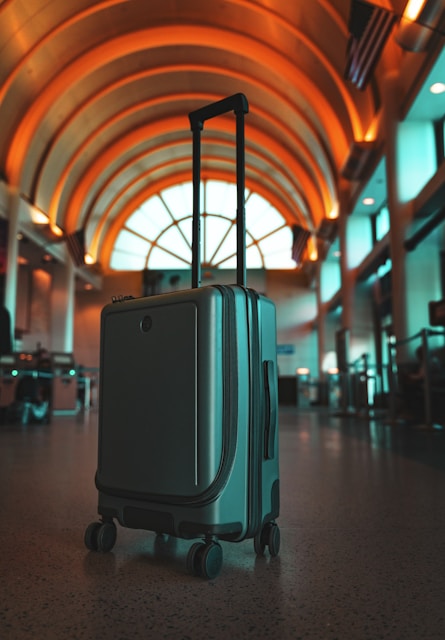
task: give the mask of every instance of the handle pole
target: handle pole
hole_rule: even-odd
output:
[[[192,230],[192,288],[197,288],[201,286],[201,220],[200,209],[201,155],[201,128],[197,127],[193,129],[193,207]]]
[[[248,101],[244,94],[238,93],[189,113],[189,119],[193,136],[193,212],[192,235],[192,289],[201,286],[201,226],[200,221],[201,215],[200,204],[201,162],[201,134],[205,121],[212,118],[234,110],[236,117],[236,166],[237,200],[236,218],[237,230],[237,285],[246,286],[246,239],[245,216],[245,148],[244,125],[244,114],[248,112]]]
[[[246,286],[246,239],[245,206],[245,150],[244,127],[244,112],[236,112],[236,157],[237,191],[237,285]]]

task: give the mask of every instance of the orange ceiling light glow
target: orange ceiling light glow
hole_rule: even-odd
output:
[[[19,185],[21,172],[26,155],[25,150],[50,106],[67,87],[75,85],[77,80],[108,63],[133,52],[147,49],[147,42],[151,48],[173,45],[195,45],[217,47],[224,49],[228,47],[239,52],[240,56],[251,58],[273,71],[279,68],[282,77],[293,83],[297,82],[301,93],[312,106],[317,105],[317,118],[323,130],[328,133],[334,130],[338,133],[342,130],[336,114],[328,101],[312,80],[306,77],[290,62],[278,53],[258,42],[239,34],[214,28],[190,25],[184,26],[173,25],[165,27],[156,27],[124,35],[105,43],[77,59],[61,72],[32,105],[22,120],[11,145],[6,164],[9,179],[12,184]],[[348,144],[345,138],[344,145]]]
[[[405,8],[403,13],[403,17],[410,20],[415,21],[418,19],[422,11],[426,4],[426,0],[408,0]]]
[[[65,226],[70,229],[75,227],[79,213],[83,209],[85,200],[96,182],[107,167],[112,165],[116,158],[124,157],[128,149],[134,148],[142,140],[152,140],[158,137],[162,138],[163,133],[178,129],[184,125],[186,121],[182,118],[171,118],[164,121],[161,120],[141,128],[116,141],[114,145],[110,147],[96,158],[73,191],[67,199],[68,208],[65,220]],[[250,144],[257,144],[259,148],[267,149],[272,152],[275,150],[279,161],[294,177],[300,184],[301,192],[305,194],[311,204],[309,211],[319,211],[320,218],[324,211],[324,204],[320,194],[316,191],[313,181],[291,154],[281,145],[258,130],[246,126],[246,138]],[[50,210],[54,216],[59,208],[61,195],[66,180],[70,173],[69,167],[74,165],[71,161],[57,187]],[[212,129],[226,133],[233,137],[233,122],[228,118],[223,118],[212,123]]]
[[[32,222],[37,225],[45,225],[49,224],[49,219],[47,215],[43,212],[37,209],[38,208],[31,207],[30,212]]]
[[[32,57],[59,34],[66,33],[70,27],[80,23],[90,16],[101,11],[108,10],[111,6],[121,4],[128,0],[104,0],[96,3],[91,7],[80,11],[66,20],[55,26],[32,44],[28,42],[23,45],[23,54],[18,62],[16,63],[11,72],[5,80],[0,86],[0,104],[7,93],[11,88],[19,73],[30,64]]]
[[[318,259],[318,250],[316,238],[313,234],[308,238],[307,249],[308,257],[311,262],[316,262]]]
[[[131,89],[132,85],[140,81],[146,82],[150,80],[153,82],[161,80],[166,74],[183,73],[207,73],[216,76],[227,77],[227,70],[203,64],[175,64],[159,66],[152,69],[146,69],[117,80],[85,99],[83,103],[74,109],[52,137],[46,156],[50,155],[52,148],[56,146],[63,134],[73,122],[89,109],[96,109],[103,98],[113,102],[115,93],[122,88]],[[305,114],[294,104],[289,100],[287,95],[279,93],[271,89],[271,95],[277,102],[287,106],[293,114],[293,118],[298,119],[298,126],[290,131],[298,131],[298,137],[303,139],[303,134],[307,139],[309,131],[313,139],[319,144],[317,133]],[[244,85],[256,87],[263,90],[263,83],[248,75],[230,70],[230,81],[238,80]],[[168,97],[169,101],[173,101],[174,95],[170,93]],[[325,150],[320,146],[321,153],[326,154]],[[187,94],[187,99],[191,99],[191,94]],[[193,100],[199,99],[197,96],[193,96]],[[38,173],[43,174],[42,167]],[[260,113],[257,106],[255,112]],[[151,99],[155,100],[156,96]]]
[[[168,186],[172,186],[178,179],[178,172],[183,170],[183,166],[187,166],[186,182],[191,178],[189,156],[172,159],[168,162],[155,160],[156,168],[151,167],[131,178],[120,179],[119,174],[129,172],[133,163],[140,163],[148,153],[143,153],[129,160],[104,181],[100,186],[89,206],[86,214],[82,222],[87,227],[89,220],[93,219],[95,207],[99,205],[102,218],[106,219],[114,209],[118,210],[121,203],[137,189],[146,191],[146,199],[159,190],[159,181],[166,168],[173,168],[175,171],[169,171]],[[282,181],[278,182],[279,172],[279,163],[271,163],[271,171],[265,175],[261,170],[255,169],[251,162],[247,172],[246,181],[249,187],[261,195],[275,207],[292,226],[296,221],[303,225],[307,224],[306,218],[295,207],[295,200],[283,186]],[[209,177],[230,182],[234,180],[235,170],[235,152],[232,141],[206,136],[206,143],[210,145],[226,146],[234,158],[212,156],[212,166]],[[174,148],[174,142],[158,145],[150,149],[150,158]],[[270,162],[258,154],[256,148],[248,148],[249,158],[256,156],[266,162]],[[107,200],[105,196],[108,191],[114,194],[112,198]],[[228,168],[223,170],[220,163],[232,165]],[[206,154],[204,160],[208,165],[210,155]],[[190,152],[190,143],[187,139],[186,148]],[[166,154],[172,158],[174,154]]]
[[[7,189],[14,189],[48,217],[44,224],[69,232],[84,228],[91,257],[101,263],[137,202],[159,192],[162,185],[190,182],[192,141],[187,115],[190,110],[240,90],[247,95],[251,111],[246,119],[246,185],[280,212],[290,227],[295,222],[313,233],[324,220],[336,220],[341,202],[355,195],[354,187],[341,171],[352,144],[370,144],[380,155],[382,132],[379,110],[383,78],[406,55],[395,42],[389,42],[369,89],[357,93],[344,79],[344,53],[349,36],[347,6],[335,0],[313,0],[309,3],[286,3],[281,0],[227,0],[216,7],[201,0],[180,3],[146,2],[142,0],[83,0],[66,4],[37,0],[25,8],[22,0],[7,0],[0,12],[1,59],[0,116],[9,125],[0,129],[0,169]],[[202,151],[202,178],[234,181],[234,118],[229,116],[206,123]],[[426,3],[379,0],[380,4],[415,21]]]
[[[363,126],[359,112],[344,82],[343,76],[338,71],[329,59],[322,51],[302,30],[297,28],[288,21],[283,18],[277,11],[273,11],[270,7],[266,7],[255,4],[250,0],[228,0],[230,3],[247,6],[256,13],[262,13],[272,23],[280,24],[285,30],[290,32],[295,40],[300,44],[304,44],[327,71],[340,95],[347,110],[352,128],[354,137],[360,139],[363,135]],[[334,12],[330,3],[321,1],[325,11],[329,12],[334,21],[347,38],[347,29],[346,25],[337,12]]]
[[[52,224],[50,221],[50,229],[51,231],[54,235],[55,236],[59,238],[62,238],[64,234],[64,231],[56,224]]]

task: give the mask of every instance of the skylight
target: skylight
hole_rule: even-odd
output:
[[[186,182],[169,188],[151,197],[136,210],[126,221],[116,240],[109,265],[113,270],[172,269],[190,269],[191,259],[192,229],[192,183]],[[292,233],[281,214],[259,194],[246,191],[246,268],[295,269],[295,264],[291,257]],[[202,195],[203,211],[201,228],[202,240],[202,258],[205,266],[217,268],[233,268],[236,264],[236,227],[235,223],[236,209],[236,188],[234,184],[221,181],[209,180],[202,183]]]

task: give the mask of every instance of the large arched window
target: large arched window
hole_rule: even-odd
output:
[[[131,215],[118,235],[111,256],[110,267],[115,270],[170,269],[189,269],[191,261],[192,225],[192,183],[188,182],[168,188],[150,198]],[[202,258],[204,266],[216,268],[234,268],[236,264],[236,188],[234,184],[221,181],[207,180],[202,183],[201,201],[203,205],[201,230],[202,236]],[[295,268],[295,263],[291,258],[292,232],[280,213],[261,196],[251,191],[246,191],[246,268],[289,269]]]

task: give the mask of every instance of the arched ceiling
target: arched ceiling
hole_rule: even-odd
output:
[[[385,70],[396,68],[403,53],[392,40],[387,44],[376,75],[365,91],[359,91],[343,79],[350,0],[111,0],[32,0],[3,0],[0,9],[0,170],[6,183],[68,233],[85,227],[88,247],[98,261],[109,252],[111,239],[136,206],[159,189],[191,178],[191,136],[187,114],[202,105],[240,91],[246,94],[251,108],[246,120],[246,183],[275,205],[290,224],[298,224],[314,232],[323,219],[337,214],[344,182],[339,173],[353,142],[362,142],[374,125],[380,105],[381,77]],[[203,139],[203,175],[210,178],[226,178],[234,172],[234,122],[230,115],[207,122]],[[405,0],[379,3],[401,14]]]

